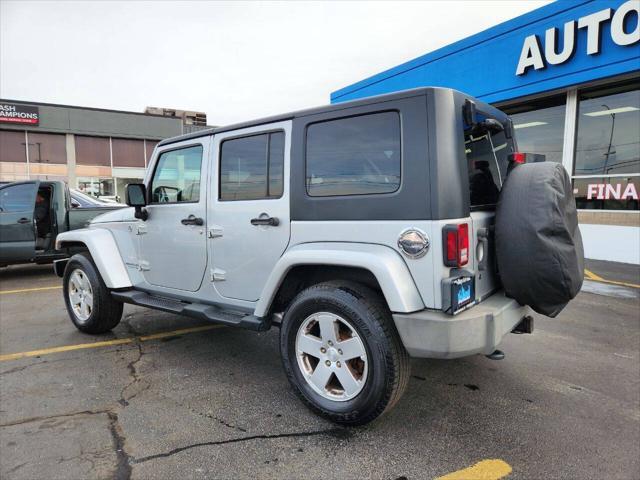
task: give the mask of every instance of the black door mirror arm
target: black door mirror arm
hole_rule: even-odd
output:
[[[148,213],[147,209],[141,206],[134,206],[135,210],[134,217],[141,220],[146,221],[148,218]]]

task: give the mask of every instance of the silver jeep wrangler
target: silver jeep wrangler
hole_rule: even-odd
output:
[[[302,111],[166,139],[157,145],[143,183],[127,186],[127,208],[96,217],[87,228],[63,233],[56,238],[58,250],[83,248],[82,252],[55,264],[56,273],[63,278],[63,293],[70,318],[78,330],[96,335],[113,329],[121,319],[124,302],[260,332],[279,325],[282,362],[292,387],[309,408],[342,424],[363,424],[390,409],[400,399],[410,376],[409,357],[450,359],[475,354],[492,354],[507,332],[531,332],[530,308],[504,288],[497,242],[496,211],[507,176],[528,166],[516,149],[513,127],[505,113],[459,92],[440,88],[424,88]],[[535,275],[524,266],[521,274]],[[548,283],[546,291],[559,290]]]

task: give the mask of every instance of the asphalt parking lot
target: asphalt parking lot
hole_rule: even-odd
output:
[[[479,464],[489,480],[510,473],[508,478],[639,479],[640,473],[640,287],[640,268],[590,261],[584,290],[557,319],[536,316],[534,335],[509,335],[501,345],[507,359],[496,362],[481,356],[449,361],[413,360],[411,381],[406,395],[390,414],[363,428],[340,428],[310,413],[292,393],[280,366],[277,328],[263,334],[210,325],[164,313],[126,306],[122,323],[110,334],[95,338],[79,333],[68,320],[58,279],[48,266],[9,267],[0,271],[0,477],[4,479],[177,478],[333,478],[420,479],[440,477]]]

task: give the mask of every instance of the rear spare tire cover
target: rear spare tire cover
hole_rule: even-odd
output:
[[[554,318],[581,289],[584,269],[584,255],[575,202],[569,176],[561,164],[550,162],[517,165],[508,175],[500,194],[496,212],[495,238],[498,269],[506,293],[523,305],[528,305],[537,312]]]

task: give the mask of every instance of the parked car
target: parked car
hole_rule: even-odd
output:
[[[70,189],[71,203],[72,208],[90,208],[115,207],[115,206],[124,207],[127,205],[117,202],[116,200],[97,197],[85,194],[85,193],[75,189]]]
[[[355,425],[370,422],[398,402],[410,377],[409,357],[454,358],[480,353],[499,359],[498,345],[508,332],[531,333],[533,325],[531,309],[555,317],[581,287],[583,254],[569,177],[561,165],[518,152],[512,124],[504,112],[450,89],[424,88],[329,106],[188,134],[158,143],[143,184],[127,185],[127,204],[133,206],[95,218],[87,228],[58,235],[58,248],[82,245],[86,251],[54,264],[57,274],[63,277],[63,294],[71,321],[82,332],[97,334],[113,329],[120,321],[124,302],[261,332],[279,324],[283,366],[293,388],[308,407],[336,422]]]
[[[55,249],[55,241],[58,234],[66,231],[84,227],[94,216],[125,206],[102,203],[78,192],[70,192],[65,183],[61,181],[27,181],[7,183],[0,186],[0,266],[24,263],[48,263],[54,260],[68,256],[69,251]]]

